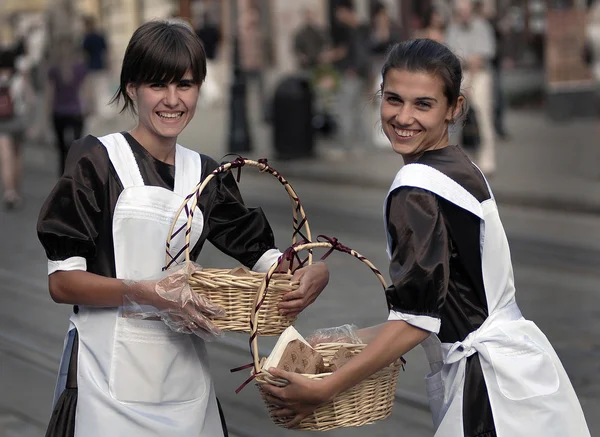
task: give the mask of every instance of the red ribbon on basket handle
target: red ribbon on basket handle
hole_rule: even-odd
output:
[[[230,169],[237,169],[236,182],[239,183],[241,178],[241,169],[246,163],[246,159],[240,155],[234,154],[226,154],[223,158],[230,156],[237,156],[233,161],[227,162],[222,163],[217,169],[215,169],[214,173],[222,173],[226,171],[224,167],[228,164]]]
[[[321,257],[321,260],[325,260],[334,250],[337,250],[345,253],[352,254],[352,249],[340,243],[337,238],[333,237],[329,237],[325,235],[318,235],[317,238],[317,242],[325,242],[330,243],[332,247]]]

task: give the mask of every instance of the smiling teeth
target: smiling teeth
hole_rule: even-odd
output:
[[[415,135],[421,131],[409,130],[402,130],[394,128],[395,133],[399,136],[404,137],[411,137]]]
[[[183,112],[178,112],[180,113],[171,114],[173,113],[158,113],[158,115],[162,118],[174,119],[177,118],[181,117],[183,114]]]

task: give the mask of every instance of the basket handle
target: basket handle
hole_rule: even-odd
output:
[[[164,270],[169,269],[184,252],[186,261],[190,261],[190,243],[193,214],[198,204],[200,196],[203,191],[210,181],[218,175],[234,169],[238,169],[238,183],[242,166],[253,166],[258,168],[261,173],[269,173],[279,181],[285,188],[290,198],[292,206],[293,224],[292,244],[296,244],[299,235],[303,241],[312,241],[311,233],[304,209],[297,194],[289,182],[276,170],[267,163],[267,159],[261,159],[255,161],[239,157],[233,161],[223,164],[217,168],[194,188],[191,194],[188,195],[176,213],[170,228],[166,244],[166,257]],[[173,256],[170,250],[171,241],[176,235],[185,230],[185,243],[178,253]],[[176,230],[175,229],[176,222],[184,210],[187,216],[187,222]],[[312,264],[312,251],[308,252],[308,263]],[[300,230],[305,227],[305,234]],[[191,207],[188,203],[192,201]]]
[[[272,275],[285,260],[290,260],[294,257],[298,257],[297,253],[304,250],[311,251],[316,248],[327,248],[330,250],[320,259],[323,260],[334,251],[346,253],[356,258],[366,264],[376,276],[385,291],[387,284],[380,271],[366,258],[359,253],[342,244],[335,238],[331,238],[324,235],[319,235],[316,242],[304,243],[291,246],[279,257],[278,262],[272,265],[260,286],[251,312],[250,321],[251,334],[249,339],[251,354],[253,359],[254,375],[258,374],[260,368],[258,346],[258,312],[263,302]]]

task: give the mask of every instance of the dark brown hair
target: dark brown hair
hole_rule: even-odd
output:
[[[201,85],[206,77],[206,56],[204,48],[200,40],[191,27],[184,21],[173,19],[152,21],[145,23],[136,30],[130,40],[125,52],[121,71],[119,88],[113,97],[111,103],[123,101],[122,112],[128,109],[135,113],[134,103],[127,93],[127,85],[131,83],[136,85],[163,82],[169,83],[180,81],[188,70],[191,71],[194,83]]]

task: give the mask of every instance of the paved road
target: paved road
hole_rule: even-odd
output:
[[[511,243],[520,305],[525,315],[535,321],[546,333],[562,358],[584,406],[593,435],[600,432],[600,420],[595,413],[600,410],[600,313],[598,306],[600,275],[597,270],[600,259],[600,243],[589,236],[599,235],[600,225],[597,217],[503,207],[501,211]],[[48,417],[58,358],[70,308],[53,304],[47,294],[44,256],[35,234],[35,220],[41,203],[54,182],[51,169],[36,164],[35,172],[25,183],[27,202],[25,209],[15,214],[0,213],[0,236],[3,242],[0,260],[0,436],[40,437]],[[343,242],[359,251],[385,271],[386,263],[381,216],[381,203],[384,193],[380,190],[292,181],[305,206],[314,236],[321,233],[337,237]],[[312,329],[352,322],[360,326],[377,323],[386,316],[384,299],[374,276],[357,261],[341,254],[330,256],[331,283],[324,295],[300,317],[296,327],[304,334],[310,333]],[[241,437],[293,435],[290,431],[273,427],[255,387],[249,386],[238,396],[233,391],[246,377],[242,374],[230,374],[229,369],[249,362],[246,338],[240,335],[228,335],[225,341],[210,344],[211,362],[218,392],[234,434]],[[422,380],[427,368],[421,349],[409,353],[407,369],[400,377],[398,398],[392,415],[388,420],[364,428],[330,431],[327,436],[362,436],[367,432],[373,437],[388,435],[393,431],[416,437],[432,436],[431,420],[425,408]],[[262,204],[272,224],[280,245],[284,246],[289,241],[291,217],[286,193],[272,180],[248,170],[242,178],[243,191],[249,205]],[[236,265],[210,247],[198,261],[205,266],[227,267]],[[274,340],[261,339],[261,348],[268,351]],[[361,302],[351,306],[347,302]]]

